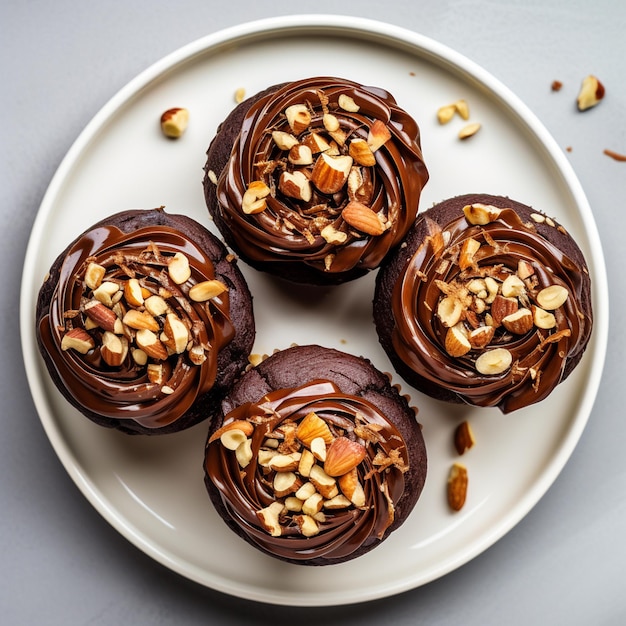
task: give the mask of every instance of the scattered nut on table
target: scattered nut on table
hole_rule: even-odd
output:
[[[597,105],[604,97],[605,93],[605,89],[602,83],[593,75],[589,75],[583,79],[577,100],[577,106],[579,111],[585,111]]]

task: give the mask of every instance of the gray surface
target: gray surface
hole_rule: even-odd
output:
[[[601,154],[604,147],[626,152],[626,6],[622,0],[511,0],[504,2],[481,0],[371,0],[319,1],[313,5],[274,0],[269,8],[251,0],[229,3],[201,0],[156,3],[146,0],[129,3],[120,0],[33,2],[3,0],[0,6],[2,150],[0,189],[5,267],[0,275],[3,313],[0,331],[2,419],[0,423],[0,547],[2,574],[0,607],[5,624],[263,624],[287,623],[366,624],[626,624],[626,600],[623,565],[626,560],[626,465],[623,460],[626,437],[623,402],[617,391],[623,383],[625,284],[622,267],[626,166]],[[447,44],[486,68],[522,98],[565,148],[593,208],[606,255],[611,291],[611,332],[604,377],[591,419],[569,463],[548,493],[517,527],[483,555],[442,579],[395,597],[358,606],[311,609],[271,607],[228,597],[188,582],[151,560],[115,532],[89,505],[64,471],[45,436],[32,404],[20,356],[18,309],[21,265],[33,219],[55,169],[85,124],[120,87],[154,61],[192,40],[239,22],[297,12],[354,14],[405,26]],[[570,105],[582,76],[595,72],[607,86],[607,99],[595,110],[580,116]],[[561,79],[566,85],[559,95],[550,92],[552,79]]]

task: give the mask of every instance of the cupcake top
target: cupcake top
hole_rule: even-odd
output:
[[[147,212],[128,212],[114,216],[88,230],[75,240],[58,260],[40,295],[38,333],[40,345],[51,363],[65,395],[87,413],[115,420],[131,420],[144,429],[158,429],[173,425],[182,418],[197,400],[212,389],[217,381],[219,352],[233,340],[235,330],[231,317],[228,279],[216,273],[217,258],[188,233],[191,220],[180,216],[167,216],[160,210]],[[188,228],[176,229],[174,217]],[[141,222],[130,228],[123,227],[134,219]]]
[[[415,219],[421,190],[429,178],[421,153],[419,127],[387,91],[336,78],[319,77],[296,81],[270,89],[242,104],[246,111],[227,163],[212,162],[210,149],[207,165],[219,178],[217,185],[218,214],[215,221],[227,229],[233,245],[243,258],[262,269],[270,264],[296,263],[306,266],[306,281],[314,282],[314,274],[331,275],[335,282],[351,279],[377,267],[390,249],[397,245]],[[285,269],[285,276],[299,281],[298,274]],[[318,283],[329,279],[317,276]],[[217,142],[224,140],[218,132]]]
[[[381,539],[394,520],[394,504],[404,492],[404,474],[408,469],[408,451],[400,434],[375,405],[361,398],[342,393],[331,381],[317,380],[297,388],[270,392],[257,403],[248,403],[232,411],[211,439],[207,454],[206,469],[211,479],[219,488],[227,508],[253,541],[268,552],[290,559],[346,558],[373,537]],[[245,436],[245,443],[234,451],[230,442],[241,443]]]
[[[415,230],[420,232],[400,254],[386,276],[380,276],[379,294],[390,294],[393,326],[387,348],[406,375],[419,377],[418,387],[434,395],[479,406],[499,406],[503,412],[509,412],[542,400],[570,373],[580,359],[589,339],[592,323],[589,275],[581,252],[563,228],[544,214],[503,197],[470,195],[444,202],[423,214]]]
[[[384,376],[365,359],[318,346],[297,346],[276,353],[241,378],[223,403],[227,413],[221,426],[214,422],[206,447],[205,478],[210,497],[227,524],[250,544],[279,559],[306,565],[321,565],[353,559],[375,547],[406,519],[421,493],[426,473],[426,456],[422,434],[414,412]],[[291,386],[296,378],[302,382]]]

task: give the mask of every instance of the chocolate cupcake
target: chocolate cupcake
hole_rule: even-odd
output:
[[[69,402],[95,423],[129,433],[156,434],[177,432],[214,416],[227,389],[246,366],[255,335],[251,295],[238,267],[221,242],[193,219],[158,209],[125,211],[104,219],[80,235],[57,257],[39,293],[36,314],[36,332],[39,348],[54,383]]]
[[[354,279],[379,266],[384,257],[400,242],[415,219],[421,192],[429,177],[421,153],[419,126],[396,102],[391,93],[376,87],[367,87],[340,78],[318,77],[273,86],[239,104],[220,126],[208,150],[204,183],[207,206],[226,242],[246,262],[252,266],[298,283],[320,285],[335,284]]]
[[[505,197],[480,194],[450,198],[420,215],[402,247],[390,258],[377,277],[374,305],[374,318],[380,342],[399,374],[412,386],[437,399],[485,407],[498,406],[504,414],[543,400],[574,370],[586,348],[592,328],[592,311],[589,273],[581,250],[564,228],[542,212]]]
[[[281,560],[303,565],[325,565],[351,560],[375,548],[406,520],[421,494],[426,474],[426,450],[415,412],[387,379],[366,359],[314,345],[294,347],[276,353],[240,378],[223,402],[224,421],[212,423],[206,450],[205,469],[207,491],[219,514],[236,534],[258,549]]]

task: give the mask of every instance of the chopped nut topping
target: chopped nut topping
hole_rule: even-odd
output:
[[[159,388],[162,394],[174,393],[176,386],[170,379],[172,368],[170,358],[182,358],[191,365],[198,366],[205,362],[210,348],[202,338],[204,322],[192,322],[187,317],[193,293],[202,283],[192,286],[188,283],[192,273],[189,258],[181,252],[162,254],[154,243],[150,243],[144,250],[127,255],[115,253],[109,263],[99,264],[89,257],[76,278],[82,288],[81,306],[68,317],[66,327],[60,328],[62,349],[86,355],[92,351],[101,358],[101,366],[117,370],[127,367],[145,369],[147,380]],[[220,282],[222,290],[227,288]]]
[[[321,532],[329,516],[351,508],[363,508],[366,504],[366,493],[361,481],[374,474],[381,474],[380,489],[387,494],[389,524],[394,520],[394,503],[389,494],[387,483],[389,473],[394,468],[403,473],[408,471],[405,448],[391,442],[395,438],[402,444],[401,436],[394,434],[386,441],[387,432],[382,424],[368,422],[363,414],[356,412],[352,420],[338,414],[325,419],[312,410],[303,417],[283,417],[269,405],[263,414],[252,412],[244,419],[233,418],[210,435],[208,444],[224,447],[224,454],[233,454],[242,472],[249,467],[256,467],[257,476],[252,480],[259,480],[274,502],[256,511],[261,526],[271,535],[279,536],[296,528],[301,536],[308,537]],[[371,470],[365,474],[365,467]]]

